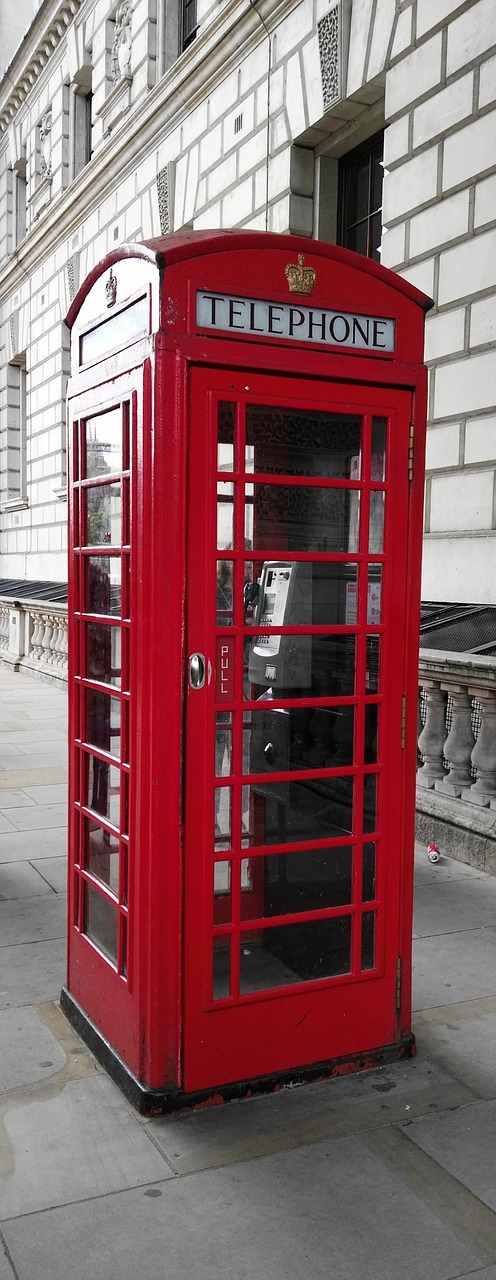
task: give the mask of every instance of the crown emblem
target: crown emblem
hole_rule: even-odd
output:
[[[298,254],[298,264],[288,264],[285,269],[285,273],[288,283],[290,292],[306,295],[310,295],[313,291],[317,272],[312,268],[304,265],[304,254]]]
[[[105,287],[105,292],[108,308],[112,307],[116,302],[117,290],[117,280],[113,273],[112,269],[111,267],[109,277],[106,282]]]

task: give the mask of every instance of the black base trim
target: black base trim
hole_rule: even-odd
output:
[[[415,1057],[415,1038],[413,1033],[393,1044],[355,1054],[252,1079],[220,1086],[188,1094],[174,1086],[156,1090],[143,1085],[130,1070],[64,986],[61,993],[61,1007],[70,1022],[99,1062],[138,1112],[143,1115],[158,1115],[176,1111],[220,1104],[229,1101],[270,1093],[290,1085],[309,1083],[359,1071],[367,1070],[399,1060]]]

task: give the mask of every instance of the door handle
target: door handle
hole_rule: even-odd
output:
[[[189,683],[191,688],[197,690],[202,689],[205,684],[206,665],[204,656],[200,653],[193,653],[189,659]]]

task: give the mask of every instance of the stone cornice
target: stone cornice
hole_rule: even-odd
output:
[[[0,83],[0,131],[5,131],[16,115],[45,66],[65,36],[67,30],[81,6],[81,0],[45,0],[38,11],[26,35],[5,72]]]
[[[248,0],[230,0],[138,106],[132,110],[106,142],[100,146],[90,161],[63,195],[52,202],[18,247],[0,267],[0,299],[15,291],[33,268],[65,239],[78,230],[82,222],[103,200],[118,180],[124,179],[159,141],[163,133],[171,132],[183,122],[198,102],[202,101],[231,68],[239,63],[240,54],[246,55],[267,37],[261,18],[272,30],[301,0],[261,0],[257,7]]]

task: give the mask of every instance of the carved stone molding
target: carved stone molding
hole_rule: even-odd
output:
[[[127,78],[131,73],[132,39],[132,7],[131,0],[123,0],[116,11],[115,30],[111,53],[111,71],[112,79],[116,84],[122,77]]]
[[[349,36],[350,13],[348,0],[338,0],[318,22],[318,36],[324,110],[327,111],[344,98],[346,93],[346,82]]]
[[[30,54],[23,64],[19,65],[20,57],[15,56],[9,70],[9,80],[12,85],[12,90],[0,108],[0,131],[4,131],[15,118],[22,104],[30,93],[33,86],[61,41],[65,38],[66,32],[80,8],[81,0],[62,0],[61,5],[55,6],[45,30],[39,37],[37,43],[32,43]]]
[[[161,234],[167,234],[173,231],[173,191],[174,169],[173,163],[167,163],[157,174],[156,179],[160,225]]]

